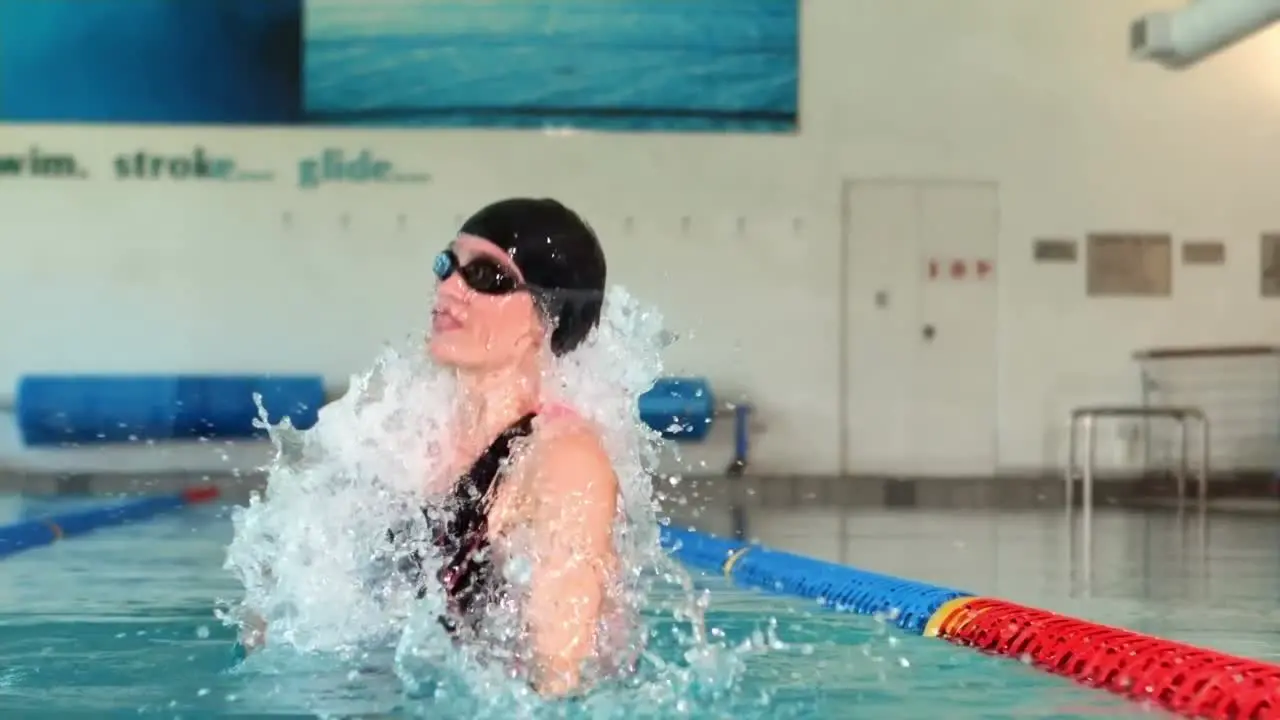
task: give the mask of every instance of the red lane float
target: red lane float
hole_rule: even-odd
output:
[[[1280,666],[1218,652],[995,599],[963,598],[947,603],[927,631],[958,645],[1026,662],[1039,669],[1140,702],[1153,704],[1185,717],[1209,720],[1280,720]]]
[[[198,504],[213,501],[219,496],[219,489],[215,486],[209,485],[189,488],[185,490],[181,493],[187,504]]]

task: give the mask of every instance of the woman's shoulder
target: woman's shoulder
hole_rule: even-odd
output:
[[[570,405],[563,403],[547,403],[541,407],[535,420],[533,439],[540,444],[559,444],[565,442],[593,442],[598,445],[602,443],[602,434],[596,424],[587,418]]]
[[[548,482],[558,485],[597,484],[604,477],[613,478],[612,464],[604,446],[603,436],[596,424],[568,406],[559,406],[559,409],[545,409],[539,414],[531,440],[531,469],[535,475],[545,475],[539,482],[544,488]]]

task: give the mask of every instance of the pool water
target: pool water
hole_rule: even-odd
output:
[[[43,718],[140,716],[177,717],[516,717],[511,706],[443,706],[407,693],[387,661],[367,657],[357,664],[335,658],[276,654],[232,668],[232,633],[212,615],[217,600],[237,597],[236,583],[221,567],[231,530],[226,508],[204,507],[35,549],[0,561],[0,717]],[[550,717],[837,718],[1078,718],[1150,716],[1143,708],[1044,674],[1016,662],[988,657],[938,641],[908,636],[875,619],[827,612],[810,604],[733,588],[714,578],[697,579],[712,594],[706,622],[733,647],[753,641],[757,649],[737,654],[744,671],[729,688],[682,687],[666,698],[655,694],[652,688],[611,688],[584,705],[544,705],[534,715]],[[678,625],[656,615],[654,651],[665,662],[681,664],[681,647],[665,640]],[[771,627],[779,642],[763,647]],[[655,597],[658,606],[671,598]]]

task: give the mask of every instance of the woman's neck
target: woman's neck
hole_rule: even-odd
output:
[[[541,392],[539,374],[526,368],[515,368],[474,374],[458,373],[458,384],[456,440],[463,448],[476,451],[486,446],[498,435],[519,419],[537,408]]]

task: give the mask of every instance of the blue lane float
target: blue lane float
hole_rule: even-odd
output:
[[[715,397],[707,379],[692,377],[670,377],[657,380],[652,388],[639,398],[639,413],[644,423],[667,438],[688,442],[697,442],[705,439],[714,421],[716,412]]]
[[[856,569],[788,553],[741,541],[723,539],[693,531],[664,526],[661,530],[661,542],[666,549],[684,564],[696,569],[722,574],[733,582],[772,593],[814,600],[833,610],[864,615],[877,615],[908,632],[922,634],[930,618],[948,601],[973,595],[968,592]]]
[[[260,437],[263,433],[252,424],[258,413],[253,401],[254,393],[260,394],[273,423],[288,415],[296,427],[309,428],[316,422],[319,409],[325,402],[324,380],[319,376],[182,375],[32,375],[19,379],[14,410],[23,442],[31,447],[98,444],[204,438],[241,439]]]
[[[189,489],[179,493],[137,499],[76,512],[71,512],[0,526],[0,559],[26,550],[52,544],[60,540],[92,532],[99,529],[129,524],[145,520],[195,504],[210,502],[218,496],[218,490],[210,485]]]

